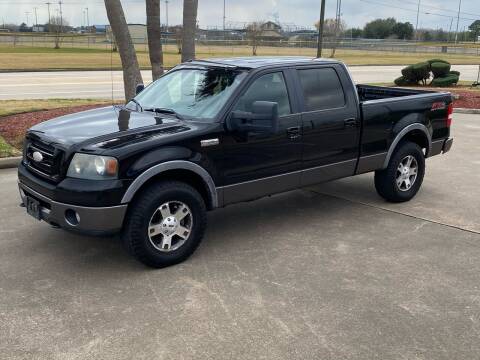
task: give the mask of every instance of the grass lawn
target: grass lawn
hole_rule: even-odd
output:
[[[49,47],[34,47],[20,46],[14,47],[2,45],[0,49],[0,70],[43,70],[66,69],[109,69],[111,65],[116,69],[120,69],[120,59],[117,53],[111,53],[104,44],[93,48],[76,48],[66,47],[56,50]],[[339,49],[336,53],[336,58],[345,62],[349,65],[401,65],[414,63],[428,58],[440,57],[454,64],[478,64],[478,57],[471,55],[453,54],[411,53],[355,50]],[[247,56],[251,55],[251,48],[247,46],[210,46],[198,45],[197,50],[197,58],[220,57]],[[316,48],[272,47],[260,46],[257,51],[258,56],[279,56],[284,55],[315,56]],[[175,45],[164,46],[164,62],[166,67],[172,67],[180,62],[180,56]],[[140,65],[143,69],[149,68],[149,58],[146,46],[137,44],[137,54]],[[324,56],[330,56],[330,50],[326,49]]]
[[[16,149],[10,145],[0,136],[0,158],[16,156],[20,156],[22,152]]]
[[[5,116],[22,113],[44,110],[82,105],[99,104],[110,104],[112,100],[92,99],[42,99],[38,100],[0,100],[0,117]]]

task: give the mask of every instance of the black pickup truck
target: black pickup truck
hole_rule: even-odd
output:
[[[94,234],[120,232],[127,249],[140,261],[154,267],[163,267],[183,261],[197,248],[204,234],[209,210],[331,180],[374,171],[376,191],[389,202],[409,201],[421,187],[425,171],[425,158],[449,151],[451,144],[452,99],[449,93],[355,85],[345,65],[333,60],[290,57],[197,60],[179,65],[145,88],[137,87],[137,96],[124,106],[110,106],[61,117],[33,126],[26,135],[23,160],[18,169],[18,182],[23,205],[29,214],[56,227]]]

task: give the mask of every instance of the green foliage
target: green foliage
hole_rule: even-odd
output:
[[[435,78],[446,76],[450,71],[451,66],[449,63],[441,62],[433,62],[431,65],[431,70]]]
[[[431,59],[426,61],[431,65],[433,63],[441,63],[450,64],[449,62],[442,59]]]
[[[392,32],[397,38],[402,39],[412,39],[414,34],[414,28],[412,24],[408,22],[403,23],[399,22],[398,22],[392,27]]]
[[[392,37],[403,39],[412,39],[414,32],[414,28],[412,24],[408,22],[403,23],[401,22],[397,22],[395,18],[388,18],[386,19],[377,19],[370,22],[366,24],[363,30],[363,36],[370,38],[376,38],[383,39],[387,38]]]
[[[418,83],[416,81],[412,81],[403,76],[400,76],[394,80],[394,83],[398,86],[403,86],[414,85]]]
[[[432,86],[443,87],[450,86],[458,83],[460,77],[455,74],[449,74],[447,75],[442,77],[434,78],[431,83]]]
[[[432,86],[449,86],[458,83],[460,75],[460,72],[456,71],[450,71],[451,65],[447,61],[440,59],[432,59],[427,61],[414,64],[406,67],[401,70],[402,76],[394,80],[395,84],[399,86],[404,86],[417,84],[421,81],[424,85],[428,84],[426,80],[430,78],[432,72],[434,76],[434,78],[431,83]]]
[[[430,78],[430,64],[427,62],[420,62],[422,63],[417,63],[406,67],[401,71],[404,78],[411,84],[419,83],[421,80],[424,84],[426,80]]]

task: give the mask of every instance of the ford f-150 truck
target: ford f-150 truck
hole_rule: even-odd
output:
[[[29,214],[56,227],[93,234],[121,232],[123,241],[130,253],[148,266],[163,267],[183,261],[197,248],[204,234],[209,210],[327,181],[374,171],[375,186],[379,195],[391,202],[409,201],[419,191],[425,172],[425,158],[449,151],[451,144],[452,99],[450,93],[355,85],[344,64],[330,59],[253,57],[191,61],[177,66],[147,87],[137,86],[137,96],[123,106],[109,106],[52,119],[31,128],[26,135],[23,160],[18,169],[18,183],[23,205]]]

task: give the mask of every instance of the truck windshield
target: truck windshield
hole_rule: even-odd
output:
[[[233,69],[210,68],[208,69],[182,69],[172,71],[166,74],[146,88],[134,98],[135,103],[139,104],[143,110],[167,109],[186,119],[214,119],[220,110],[234,90],[247,75],[244,71]]]

